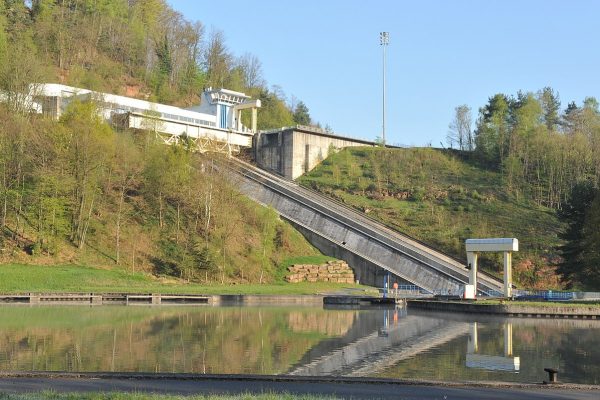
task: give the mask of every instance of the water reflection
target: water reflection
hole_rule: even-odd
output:
[[[487,380],[539,382],[546,377],[543,368],[550,367],[560,370],[560,381],[599,384],[600,370],[600,321],[586,320],[509,319],[405,311],[400,309],[376,310],[330,310],[302,307],[140,307],[0,307],[0,370],[173,372],[372,376],[460,381],[469,380]]]
[[[353,326],[356,315],[355,311],[333,312],[303,308],[255,308],[163,307],[135,307],[10,307],[0,308],[0,370],[87,371],[113,371],[276,374],[284,372],[312,347],[327,337],[343,336]]]
[[[480,368],[488,370],[511,371],[518,372],[520,368],[520,357],[513,355],[513,326],[511,322],[504,322],[502,326],[503,330],[504,346],[504,356],[481,354],[479,353],[478,338],[478,322],[471,323],[467,347],[466,362],[467,368]]]
[[[588,320],[519,318],[505,318],[452,314],[422,313],[411,315],[428,318],[436,318],[466,324],[467,332],[439,345],[434,346],[408,359],[400,360],[375,373],[376,376],[401,378],[417,378],[449,381],[488,380],[519,382],[540,382],[548,377],[543,368],[551,367],[560,371],[559,378],[562,382],[600,384],[600,338],[597,333],[600,326],[600,320]]]

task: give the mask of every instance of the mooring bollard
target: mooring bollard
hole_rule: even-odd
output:
[[[557,383],[557,375],[559,371],[553,368],[544,368],[544,372],[545,370],[547,372],[549,376],[549,380],[548,381],[544,381],[544,384],[548,384],[548,383],[552,384],[553,383]]]

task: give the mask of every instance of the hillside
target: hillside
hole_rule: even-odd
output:
[[[264,283],[280,280],[289,257],[319,255],[290,225],[280,220],[274,211],[256,204],[239,193],[234,184],[213,165],[215,156],[193,153],[181,145],[165,146],[150,132],[115,131],[98,117],[94,104],[74,101],[58,122],[39,116],[14,114],[0,107],[0,169],[4,178],[0,183],[0,260],[7,263],[48,264],[72,264],[116,267],[129,272],[144,272],[203,283],[248,282]]]
[[[286,105],[286,96],[280,87],[271,90],[263,74],[260,60],[250,52],[238,57],[228,49],[224,32],[213,29],[208,33],[201,21],[191,21],[170,6],[166,0],[114,0],[92,1],[84,0],[58,1],[48,0],[24,1],[0,0],[0,91],[10,93],[8,104],[12,110],[23,111],[29,107],[23,100],[32,83],[59,83],[101,92],[127,96],[183,107],[198,105],[203,88],[223,88],[243,92],[263,102],[258,121],[258,129],[267,129],[299,123],[310,124],[308,109],[300,100],[294,107]]]
[[[554,287],[559,286],[554,267],[556,260],[554,249],[560,242],[557,236],[562,227],[553,210],[536,205],[525,192],[516,197],[504,189],[501,173],[483,169],[463,158],[462,153],[428,148],[394,149],[372,148],[349,148],[329,156],[318,168],[299,179],[301,184],[329,195],[396,229],[461,259],[465,259],[464,242],[465,238],[490,237],[517,237],[520,242],[520,252],[515,255],[515,278],[525,287],[547,286]],[[498,274],[502,268],[501,255],[486,256],[482,260],[483,267]]]
[[[109,0],[98,2],[75,0],[67,2],[47,1],[0,1],[0,175],[0,262],[55,265],[65,264],[94,266],[132,273],[143,272],[203,283],[220,282],[261,283],[281,280],[285,266],[296,256],[316,256],[315,263],[323,257],[289,225],[281,221],[273,211],[256,204],[241,195],[232,184],[213,167],[211,156],[194,155],[183,146],[167,147],[156,142],[153,134],[145,132],[117,131],[99,119],[93,103],[73,103],[58,122],[31,113],[28,98],[31,83],[52,82],[181,106],[198,104],[203,87],[221,87],[244,92],[263,101],[259,119],[259,129],[294,124],[294,110],[286,105],[283,91],[271,92],[262,74],[260,61],[250,53],[238,58],[227,49],[223,32],[214,31],[207,35],[201,22],[189,20],[163,0],[141,1]]]

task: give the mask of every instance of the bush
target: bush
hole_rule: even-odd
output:
[[[421,187],[416,187],[412,192],[411,197],[413,201],[417,201],[419,202],[424,200],[425,199],[425,195],[426,193],[425,188]]]

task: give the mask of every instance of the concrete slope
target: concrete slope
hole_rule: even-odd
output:
[[[239,160],[233,160],[228,165],[239,189],[249,197],[262,204],[272,207],[284,218],[292,223],[311,243],[325,254],[347,261],[354,271],[357,277],[362,283],[382,287],[385,274],[391,273],[401,283],[406,282],[414,284],[428,291],[440,293],[457,293],[468,280],[468,271],[462,263],[449,256],[367,217],[361,213],[329,198]],[[502,282],[492,277],[480,274],[478,288],[481,292],[489,294],[501,292]]]

